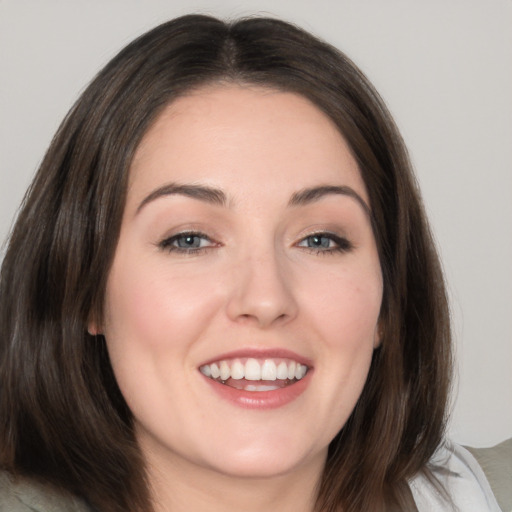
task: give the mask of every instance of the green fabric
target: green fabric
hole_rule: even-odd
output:
[[[49,488],[40,484],[26,481],[13,481],[7,473],[0,472],[0,512],[92,512],[81,500],[71,496],[65,496],[57,492],[49,490]]]
[[[477,460],[479,464],[482,468],[492,489],[498,503],[503,512],[512,512],[512,438],[511,438],[495,446],[488,448],[478,448],[466,447]]]

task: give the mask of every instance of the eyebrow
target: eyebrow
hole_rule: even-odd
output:
[[[227,203],[227,195],[220,189],[202,185],[170,183],[156,189],[143,199],[136,210],[137,215],[145,205],[159,198],[172,195],[183,195],[195,199],[219,206],[225,206]],[[368,216],[371,218],[371,210],[364,200],[355,190],[347,186],[323,185],[310,188],[306,188],[294,193],[290,199],[288,205],[289,207],[304,206],[316,202],[329,195],[342,195],[350,197],[356,200],[360,205]]]
[[[189,184],[184,184],[170,183],[158,188],[145,197],[139,205],[136,212],[139,213],[141,209],[149,203],[161,197],[172,195],[182,195],[220,206],[226,205],[227,201],[226,193],[219,189],[201,185]]]
[[[302,206],[310,204],[319,200],[329,195],[344,195],[352,198],[356,200],[370,218],[372,216],[370,207],[360,195],[353,189],[347,186],[324,185],[310,188],[306,188],[293,194],[289,202],[289,206]]]

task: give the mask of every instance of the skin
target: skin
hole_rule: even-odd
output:
[[[359,200],[369,205],[362,177],[346,143],[329,118],[307,100],[298,95],[249,86],[219,85],[205,88],[178,99],[168,106],[144,137],[133,162],[120,237],[107,286],[104,325],[89,328],[104,333],[118,384],[135,417],[136,435],[146,459],[156,510],[264,510],[264,506],[283,511],[311,511],[329,443],[342,427],[352,411],[365,383],[374,348],[379,344],[378,325],[382,296],[382,275],[368,213]],[[294,351],[312,362],[308,387],[298,398],[280,408],[244,409],[216,395],[198,367],[221,354],[240,349],[280,348]],[[170,183],[199,185],[219,189],[225,196],[225,205],[179,193],[158,195],[153,192]],[[329,193],[303,204],[289,205],[291,197],[304,189],[326,185],[350,188],[355,194]],[[175,237],[183,231],[203,233],[193,241],[201,246],[199,250],[175,249],[184,240]],[[313,235],[327,232],[335,235],[319,235],[325,248],[310,247]]]

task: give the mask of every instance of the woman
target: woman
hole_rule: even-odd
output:
[[[89,86],[61,126],[28,193],[13,232],[1,272],[1,454],[3,498],[13,510],[22,503],[45,510],[38,500],[61,502],[64,509],[114,511],[261,510],[270,506],[282,511],[428,510],[459,503],[457,482],[438,475],[466,470],[471,461],[461,449],[449,450],[442,444],[451,369],[449,322],[442,275],[403,143],[384,105],[368,81],[343,54],[285,22],[255,18],[227,24],[206,16],[187,16],[162,25],[135,41],[114,58]],[[497,510],[483,480],[471,482],[469,495],[476,510]]]

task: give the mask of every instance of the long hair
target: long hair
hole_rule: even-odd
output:
[[[276,19],[252,18],[226,23],[209,16],[191,15],[162,24],[128,45],[98,74],[63,121],[24,200],[4,258],[0,283],[0,467],[15,475],[34,478],[81,497],[103,512],[149,512],[151,506],[142,457],[134,436],[131,413],[116,384],[103,337],[89,335],[86,328],[90,318],[101,319],[107,278],[118,240],[131,160],[142,137],[165,106],[193,89],[220,82],[253,84],[302,94],[332,119],[349,145],[368,189],[374,230],[383,276],[384,288],[380,322],[382,343],[375,351],[366,385],[348,422],[330,444],[326,466],[318,492],[317,509],[323,512],[410,510],[411,498],[406,481],[420,471],[428,473],[427,462],[443,438],[451,370],[451,348],[447,302],[439,263],[404,144],[385,105],[367,79],[343,53],[294,26]]]

